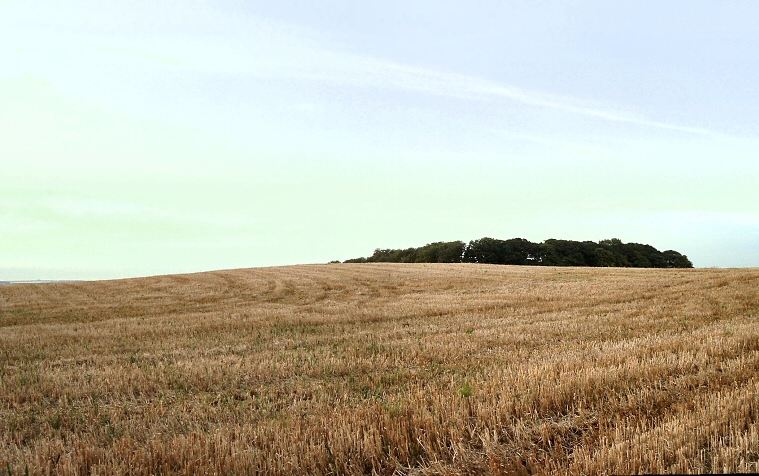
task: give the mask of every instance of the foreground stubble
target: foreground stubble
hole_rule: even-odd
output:
[[[99,282],[1,286],[0,296],[0,472],[68,474],[393,474],[512,474],[759,471],[759,270],[662,270],[516,267],[484,265],[356,264],[295,266]]]

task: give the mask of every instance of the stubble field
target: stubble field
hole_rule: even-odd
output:
[[[759,471],[759,269],[660,270],[520,267],[486,265],[336,264],[241,270],[99,282],[10,285],[0,287],[0,474],[289,474],[563,474]]]

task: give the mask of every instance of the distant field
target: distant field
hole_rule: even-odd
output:
[[[640,269],[515,267],[491,265],[336,264],[241,270],[101,282],[14,284],[0,287],[0,473],[29,474],[298,474],[514,474],[759,471],[759,269],[644,270]]]

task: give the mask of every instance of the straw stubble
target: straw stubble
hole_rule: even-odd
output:
[[[521,267],[485,265],[336,264],[241,270],[99,282],[11,285],[0,287],[0,471],[61,474],[513,474],[759,471],[759,296],[759,269],[660,270]]]

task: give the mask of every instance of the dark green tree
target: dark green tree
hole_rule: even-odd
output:
[[[667,250],[662,253],[665,261],[665,266],[669,268],[693,268],[692,262],[688,259],[686,255],[683,255],[676,251],[672,250]]]
[[[616,267],[616,258],[614,254],[610,249],[599,247],[595,250],[597,266],[604,267]]]
[[[461,262],[476,263],[519,265],[565,266],[609,266],[632,267],[689,267],[693,266],[686,256],[672,250],[661,252],[652,246],[638,243],[624,243],[616,238],[602,240],[597,243],[592,241],[577,241],[550,239],[538,244],[522,238],[502,240],[485,237],[465,244],[461,241],[447,242],[434,242],[418,248],[396,249],[376,249],[370,257],[346,260],[353,263],[370,262],[424,263],[457,263]]]

